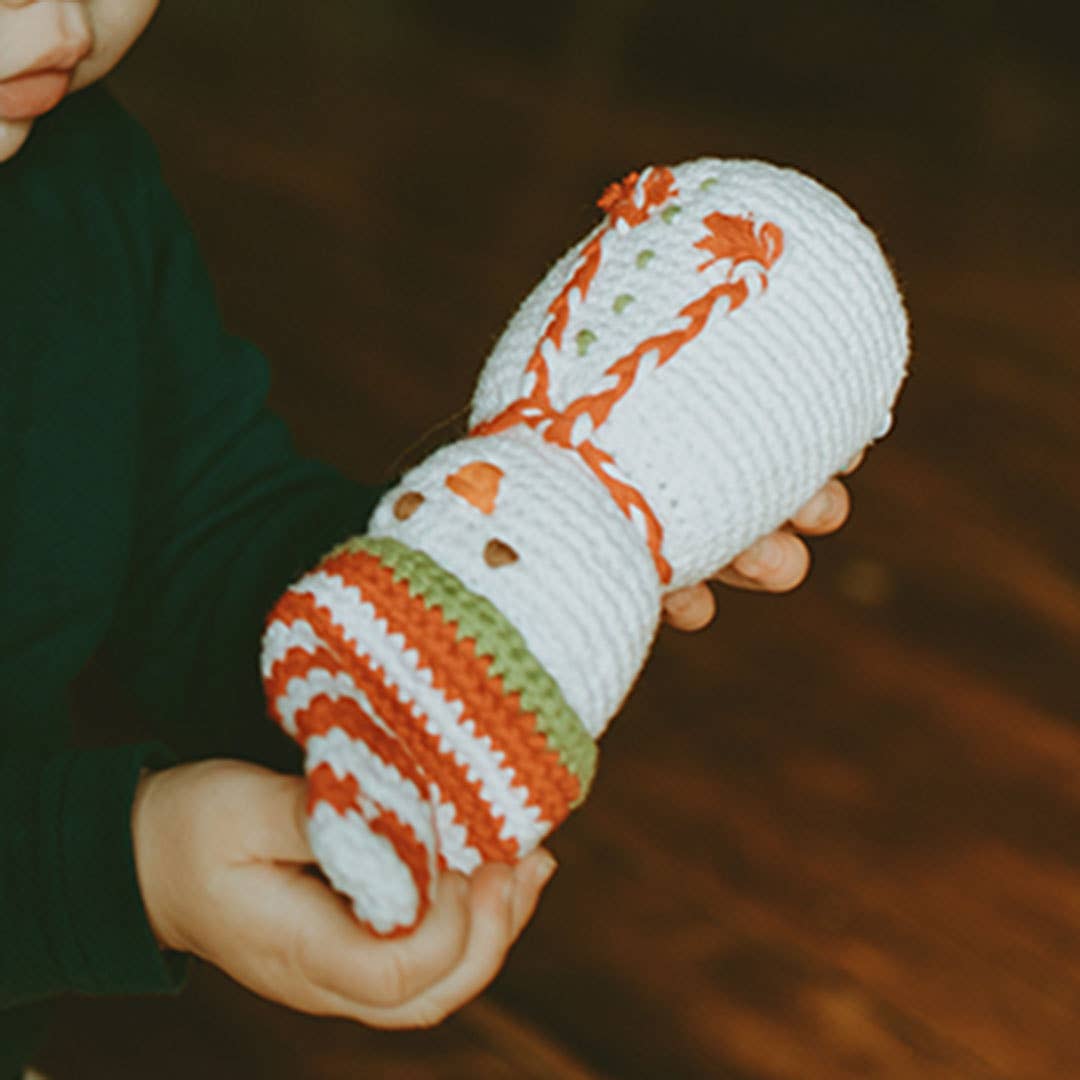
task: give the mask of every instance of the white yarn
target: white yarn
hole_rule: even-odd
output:
[[[556,682],[590,734],[598,736],[627,693],[646,656],[659,616],[660,595],[652,562],[635,529],[579,460],[526,428],[516,428],[503,434],[458,442],[442,448],[402,478],[401,483],[381,501],[369,524],[370,535],[393,537],[425,553],[463,582],[468,589],[489,599],[524,637],[531,652]],[[479,458],[503,469],[496,511],[486,515],[447,488],[446,477]],[[491,538],[508,543],[521,558],[510,566],[490,567],[482,555]],[[426,500],[411,518],[399,522],[391,509],[402,492],[421,492]]]
[[[908,355],[907,319],[891,271],[873,234],[839,197],[805,175],[761,162],[702,159],[673,168],[681,211],[668,223],[660,213],[625,233],[609,233],[605,259],[584,303],[573,303],[561,350],[548,350],[556,405],[596,388],[603,371],[638,342],[677,325],[676,312],[724,272],[721,264],[699,274],[705,255],[695,247],[706,215],[714,211],[777,224],[784,234],[784,251],[768,275],[768,287],[731,315],[715,310],[705,331],[619,403],[594,439],[635,482],[665,526],[664,552],[674,569],[672,588],[708,577],[756,539],[779,525],[827,479],[887,428]],[[509,323],[483,369],[473,402],[472,424],[494,417],[521,394],[523,364],[548,323],[546,309],[568,277],[589,236],[557,263]],[[577,355],[576,336],[586,329],[596,336],[584,358]],[[635,297],[620,314],[612,306],[620,293]],[[634,265],[638,253],[656,252],[643,269]]]
[[[445,446],[411,472],[383,499],[370,524],[372,535],[392,536],[425,553],[499,608],[525,639],[595,738],[617,710],[643,664],[658,622],[661,592],[707,578],[755,540],[780,525],[831,476],[886,428],[908,355],[907,320],[892,274],[872,232],[840,198],[800,172],[759,162],[704,159],[673,168],[678,213],[657,212],[638,226],[594,231],[557,262],[513,317],[482,370],[473,403],[472,425],[489,420],[528,392],[534,382],[525,365],[552,322],[549,307],[579,265],[585,246],[603,232],[603,259],[585,297],[573,289],[561,345],[544,344],[555,407],[613,384],[604,371],[644,340],[686,326],[678,311],[732,274],[731,259],[699,271],[710,255],[699,247],[706,217],[717,212],[780,227],[784,249],[771,268],[741,264],[737,276],[748,283],[750,297],[733,313],[721,299],[702,330],[659,369],[647,356],[633,388],[595,431],[584,413],[574,431],[614,457],[617,471],[639,490],[664,526],[663,554],[672,566],[672,580],[663,586],[639,532],[576,453],[549,443],[527,425]],[[494,512],[486,514],[448,489],[445,479],[462,466],[481,459],[504,472]],[[489,567],[481,555],[492,537],[510,544],[521,558],[510,566]],[[403,492],[423,493],[426,502],[411,518],[399,522],[391,509]]]

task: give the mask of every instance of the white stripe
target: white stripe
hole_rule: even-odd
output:
[[[284,729],[295,738],[298,734],[296,713],[309,707],[318,696],[325,696],[333,702],[343,698],[356,702],[390,737],[396,738],[390,728],[382,721],[367,697],[345,672],[332,673],[321,667],[312,667],[305,674],[293,676],[286,685],[284,692],[276,698],[274,704]]]
[[[300,648],[312,654],[323,644],[309,623],[298,619],[289,624],[282,619],[276,619],[267,629],[264,635],[262,645],[262,674],[265,680],[271,678],[273,665],[284,657],[291,648]]]
[[[308,823],[308,833],[313,852],[335,888],[351,898],[356,915],[381,934],[389,933],[398,927],[411,925],[416,920],[420,898],[411,870],[400,858],[389,839],[371,831],[359,813],[349,810],[342,816],[324,801],[316,804]]]
[[[481,854],[477,849],[468,843],[467,829],[457,818],[457,809],[454,804],[442,797],[436,784],[432,784],[431,791],[432,801],[435,807],[435,826],[439,842],[439,849],[451,870],[470,875],[483,861]]]
[[[499,838],[516,839],[522,850],[530,850],[550,831],[551,825],[542,818],[538,807],[525,805],[530,792],[518,782],[512,769],[506,767],[504,754],[493,751],[490,738],[476,739],[471,723],[463,723],[464,704],[458,700],[449,700],[433,686],[432,672],[420,668],[416,649],[405,650],[402,634],[389,635],[385,619],[377,617],[374,606],[362,599],[358,588],[347,585],[340,577],[320,571],[309,576],[307,584],[317,604],[330,610],[346,637],[368,649],[373,662],[383,670],[387,683],[420,723],[427,716],[427,730],[437,738],[439,750],[459,763],[470,782],[479,781],[481,796],[504,821]]]

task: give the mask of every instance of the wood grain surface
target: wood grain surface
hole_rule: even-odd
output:
[[[390,1034],[286,1013],[202,967],[179,1000],[66,1000],[44,1063],[56,1080],[87,1078],[669,1078],[824,1080],[853,1077],[1066,1080],[1080,1075],[1080,559],[1080,83],[1074,25],[1001,4],[761,4],[348,2],[229,4],[168,3],[113,85],[156,136],[170,178],[205,245],[230,325],[265,348],[275,370],[274,400],[304,446],[364,481],[388,478],[447,433],[500,326],[545,267],[596,219],[593,201],[606,182],[640,165],[702,155],[757,156],[799,166],[845,194],[881,234],[908,294],[915,354],[894,430],[851,481],[855,515],[839,536],[816,543],[810,581],[786,598],[723,592],[715,625],[693,636],[666,631],[629,705],[605,738],[595,794],[551,842],[562,864],[533,921],[489,992],[435,1031]]]

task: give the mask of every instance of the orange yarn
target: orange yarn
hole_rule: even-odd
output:
[[[314,698],[307,708],[298,711],[296,719],[299,740],[305,747],[309,737],[323,735],[336,728],[341,730],[352,739],[362,742],[383,761],[392,766],[402,777],[416,785],[421,797],[426,796],[428,781],[415,759],[402,742],[383,728],[354,700],[347,698],[332,699],[325,694]]]
[[[344,815],[350,809],[359,810],[357,800],[359,785],[355,777],[349,774],[338,778],[330,764],[322,763],[308,775],[307,812],[309,817],[318,802],[326,802],[340,814]]]
[[[482,461],[469,462],[446,478],[445,483],[448,488],[485,514],[491,514],[494,510],[501,480],[504,474],[500,468],[490,463]]]
[[[624,220],[630,227],[635,226],[647,220],[652,211],[677,194],[673,173],[666,166],[649,169],[644,183],[640,183],[640,174],[635,171],[630,173],[620,182],[612,182],[597,201],[597,205],[606,212],[612,225]],[[640,207],[634,199],[639,194],[643,197]]]

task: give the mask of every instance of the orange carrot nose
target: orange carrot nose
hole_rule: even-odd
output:
[[[476,461],[467,464],[446,478],[445,484],[455,493],[486,514],[490,514],[494,511],[503,471],[496,466],[482,461]]]

